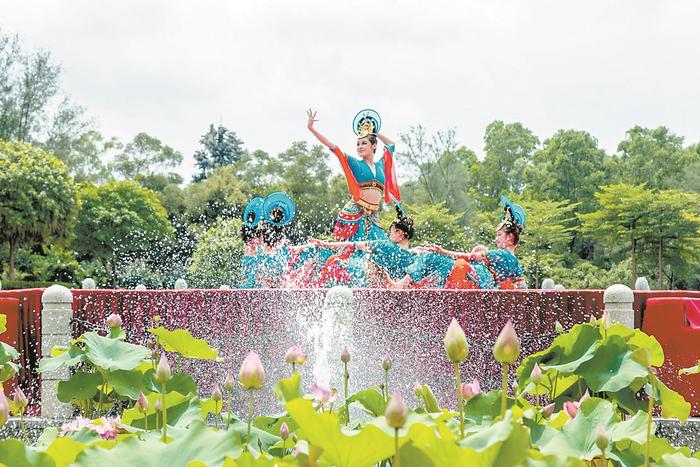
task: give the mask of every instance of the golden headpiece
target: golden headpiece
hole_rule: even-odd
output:
[[[363,138],[371,134],[375,134],[379,132],[381,125],[381,119],[378,113],[371,109],[366,109],[359,112],[355,117],[353,121],[353,130],[359,138]]]

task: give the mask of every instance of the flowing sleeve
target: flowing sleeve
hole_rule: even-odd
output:
[[[385,202],[388,203],[401,201],[399,187],[395,171],[393,156],[395,149],[395,144],[384,145],[383,160],[384,164],[385,182],[384,192],[385,196]]]
[[[350,166],[349,157],[341,150],[336,146],[331,149],[338,159],[340,163],[344,173],[350,194],[354,201],[358,201],[360,198],[360,187],[352,170]]]

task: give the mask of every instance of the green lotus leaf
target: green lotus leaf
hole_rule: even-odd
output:
[[[172,379],[165,384],[165,390],[169,393],[174,391],[183,395],[196,394],[197,390],[196,384],[191,376],[185,373],[177,372],[172,375]],[[156,382],[153,378],[155,372],[151,367],[143,376],[144,385],[146,389],[153,392],[159,393],[163,393],[163,384]]]
[[[552,455],[545,455],[535,450],[530,450],[528,453],[528,458],[520,464],[520,467],[588,467],[589,464],[579,459],[571,457],[563,457]]]
[[[618,416],[610,402],[596,398],[590,398],[582,403],[579,411],[574,419],[564,425],[561,431],[547,428],[537,442],[542,453],[550,455],[564,455],[586,460],[590,460],[602,453],[595,443],[596,430],[599,425],[605,429],[611,444],[625,439],[642,443],[646,438],[646,424],[647,418],[645,412],[639,412],[634,416],[623,422],[620,422]]]
[[[86,355],[87,359],[97,366],[107,371],[124,370],[131,370],[138,366],[143,360],[151,356],[151,351],[143,346],[127,343],[123,341],[102,336],[94,332],[89,332],[82,335],[80,339],[85,345]]]
[[[29,447],[25,446],[23,442],[17,439],[0,440],[0,463],[8,466],[45,467],[54,467],[55,463],[48,454],[41,452],[36,452]]]
[[[77,457],[81,452],[90,446],[76,441],[67,437],[58,437],[45,449],[45,453],[49,455],[53,459],[56,464],[56,467],[66,467],[74,463]]]
[[[354,402],[359,402],[362,406],[365,412],[375,417],[383,416],[386,410],[386,405],[382,394],[379,388],[376,387],[372,387],[358,392],[348,397],[347,401],[349,405]]]
[[[0,341],[0,364],[4,364],[12,360],[17,360],[20,356],[18,352],[15,348],[8,344]]]
[[[623,338],[617,335],[608,337],[595,351],[593,359],[582,364],[578,371],[592,391],[598,392],[603,391],[616,392],[628,387],[634,383],[638,384],[650,375],[647,367],[643,366],[632,358],[632,352]]]
[[[103,385],[103,376],[98,372],[94,372],[76,371],[67,381],[59,381],[57,387],[57,396],[60,402],[68,403],[72,400],[90,400],[98,393],[98,386]]]
[[[408,442],[401,447],[401,466],[409,467],[438,466],[442,467],[459,466],[488,466],[492,464],[482,463],[482,455],[473,449],[459,446],[455,441],[454,434],[444,425],[438,425],[437,429],[420,424],[413,424],[408,431]],[[420,455],[416,455],[416,450]]]
[[[6,331],[6,327],[7,317],[5,314],[0,314],[0,334],[5,332]]]
[[[465,417],[476,424],[482,424],[486,421],[492,421],[500,415],[501,390],[493,390],[486,393],[481,393],[470,400],[464,405]],[[514,403],[513,399],[507,397],[507,408],[511,408]]]
[[[576,371],[580,365],[593,358],[593,354],[599,343],[601,336],[598,327],[586,323],[573,326],[569,332],[557,336],[549,348],[534,354],[524,359],[517,370],[518,386],[524,388],[529,383],[530,375],[537,362],[543,371],[543,379],[546,380],[548,376],[553,380],[557,375],[557,373],[565,375]]]
[[[168,424],[174,426],[178,425],[185,426],[194,421],[201,420],[200,400],[191,396],[186,396],[176,392],[168,392],[165,396]],[[153,392],[146,395],[146,398],[149,404],[149,408],[145,414],[141,413],[134,407],[124,410],[121,420],[123,424],[132,426],[141,429],[145,428],[145,417],[147,417],[149,430],[155,428],[156,424],[156,414],[155,407],[156,403],[161,396],[160,394]]]
[[[474,449],[481,454],[480,465],[492,465],[496,466],[509,465],[517,465],[526,458],[530,442],[530,437],[526,428],[519,423],[518,417],[514,417],[513,411],[509,410],[502,419],[487,428],[467,437],[459,442],[460,446]]]
[[[274,391],[280,402],[283,403],[302,396],[301,381],[301,377],[298,372],[294,372],[290,377],[279,380],[273,387]]]
[[[682,423],[686,421],[690,413],[691,405],[683,397],[683,396],[668,387],[654,375],[650,375],[653,380],[656,391],[656,396],[658,401],[661,406],[661,416],[665,418],[678,418]]]
[[[700,361],[699,359],[695,366],[691,367],[685,368],[678,370],[678,374],[681,375],[685,375],[696,374],[700,373]]]
[[[394,451],[394,439],[374,425],[368,425],[350,435],[341,431],[338,417],[332,413],[316,413],[310,401],[298,398],[286,403],[286,408],[288,413],[297,423],[311,445],[319,447],[323,450],[321,458],[336,466],[370,466],[390,456]]]
[[[696,467],[700,466],[700,460],[693,458],[686,457],[680,453],[675,453],[673,454],[667,454],[661,457],[660,461],[657,461],[656,465],[662,467]]]
[[[144,374],[137,370],[116,370],[108,373],[107,378],[108,382],[118,395],[134,400],[138,399],[140,392],[147,392],[148,390],[145,385],[144,378]]]
[[[262,445],[263,450],[269,450],[273,446],[279,442],[281,438],[262,429],[252,426],[251,429],[251,443],[248,444],[257,450],[259,445]],[[244,440],[247,435],[247,420],[244,421],[232,416],[229,428],[229,432],[233,432],[237,433],[237,439]]]
[[[0,383],[1,383],[11,378],[20,371],[20,366],[13,362],[8,362],[0,366]]]
[[[441,412],[438,402],[431,389],[427,384],[422,384],[422,397],[426,411],[430,413],[436,413]]]
[[[40,360],[38,370],[39,372],[54,371],[65,365],[71,367],[86,360],[86,356],[84,351],[75,345],[73,345],[68,348],[64,347],[54,347],[51,352],[52,357],[45,357]]]
[[[149,329],[150,333],[158,337],[159,342],[166,351],[178,353],[184,357],[197,359],[212,360],[219,360],[218,355],[218,350],[211,348],[205,340],[193,337],[188,330],[178,329],[170,331],[163,327]]]
[[[298,427],[297,423],[290,417],[285,415],[286,416],[278,417],[260,416],[255,418],[252,425],[259,429],[279,437],[280,427],[283,422],[287,424],[290,433],[296,431]]]
[[[202,418],[204,419],[210,414],[218,415],[218,414],[222,413],[223,407],[224,406],[223,401],[216,401],[211,398],[201,400],[201,405],[200,409]]]
[[[109,332],[109,337],[113,339],[124,340],[126,339],[126,334],[123,328],[119,327],[110,327]]]

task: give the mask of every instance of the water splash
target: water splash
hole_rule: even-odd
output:
[[[329,386],[340,386],[342,375],[339,370],[341,366],[336,364],[331,365],[331,361],[339,360],[341,350],[345,347],[352,353],[353,313],[353,291],[347,287],[339,286],[329,290],[325,297],[320,322],[313,325],[309,332],[313,342],[314,361],[313,372],[316,382]]]

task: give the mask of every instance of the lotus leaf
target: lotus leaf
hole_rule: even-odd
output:
[[[57,389],[57,396],[60,402],[67,403],[74,399],[77,400],[90,400],[97,394],[99,385],[103,384],[103,376],[99,373],[93,373],[82,371],[76,371],[68,380],[58,382]]]
[[[95,365],[107,371],[124,370],[131,370],[138,366],[143,360],[151,356],[151,351],[145,347],[98,335],[96,332],[89,332],[82,335],[80,339],[85,345],[87,359]]]
[[[159,342],[166,351],[178,353],[184,357],[191,358],[209,360],[218,360],[218,350],[212,349],[205,340],[193,337],[188,330],[178,329],[170,331],[162,327],[148,329],[149,332],[157,336]]]
[[[616,392],[635,384],[640,388],[649,373],[647,368],[634,360],[627,344],[621,336],[610,336],[595,350],[593,359],[582,364],[578,371],[592,391],[599,392],[603,391]]]

